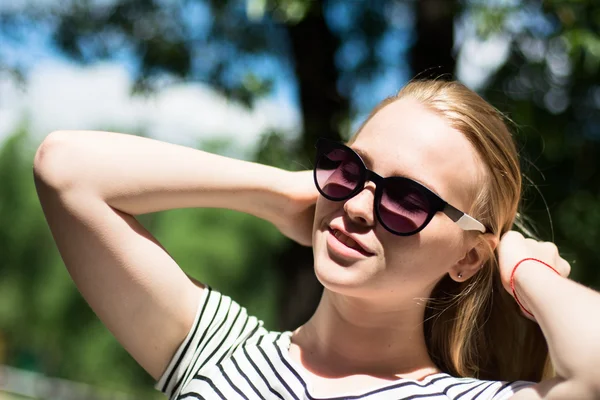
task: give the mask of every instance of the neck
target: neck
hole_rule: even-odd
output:
[[[424,304],[418,305],[414,302],[405,302],[405,307],[383,306],[369,301],[337,294],[325,289],[319,305],[313,317],[295,333],[294,341],[301,350],[302,362],[306,368],[319,375],[332,377],[353,374],[367,374],[394,379],[400,376],[418,378],[438,371],[428,354],[423,331]]]

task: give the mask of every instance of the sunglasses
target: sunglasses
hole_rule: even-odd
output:
[[[340,143],[320,138],[316,145],[317,151],[316,162],[314,170],[314,180],[317,188],[321,195],[330,201],[343,201],[351,198],[362,191],[367,180],[375,183],[376,187],[374,198],[374,209],[377,219],[385,229],[394,234],[402,236],[414,235],[424,229],[436,213],[441,211],[464,230],[475,230],[485,233],[486,229],[483,224],[472,217],[449,204],[432,191],[421,184],[409,178],[398,176],[384,178],[376,173],[368,169],[360,156],[348,146]]]

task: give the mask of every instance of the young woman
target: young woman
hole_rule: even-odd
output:
[[[553,244],[537,242],[513,231],[522,186],[516,149],[500,114],[473,92],[456,82],[415,81],[377,107],[347,145],[319,140],[314,175],[309,172],[290,172],[135,136],[101,132],[53,132],[42,142],[34,161],[35,180],[45,215],[64,261],[76,285],[95,312],[138,363],[158,381],[157,388],[176,399],[412,399],[416,398],[463,399],[600,399],[600,294],[567,279],[570,268]],[[185,207],[222,207],[249,213],[272,222],[287,236],[314,249],[314,271],[325,289],[319,305],[311,319],[293,332],[270,332],[235,301],[186,276],[156,239],[136,221],[135,215]]]

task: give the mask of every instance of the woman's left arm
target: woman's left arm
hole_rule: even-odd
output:
[[[512,399],[600,399],[600,293],[562,276],[568,276],[570,269],[569,265],[559,254],[557,247],[552,243],[525,239],[521,234],[511,231],[504,235],[499,244],[498,251],[500,270],[505,288],[529,311],[540,326],[548,344],[549,352],[557,377],[539,383],[514,395]],[[525,258],[533,258],[544,262],[529,260],[518,263]],[[543,264],[545,263],[553,267],[556,271]]]

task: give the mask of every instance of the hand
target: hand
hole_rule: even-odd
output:
[[[277,216],[274,223],[277,228],[286,236],[304,246],[312,246],[312,236],[314,215],[316,202],[319,195],[314,183],[313,176],[313,171],[300,171],[298,172],[289,172],[290,176],[286,183],[285,194],[287,201],[281,214]]]
[[[515,231],[509,231],[503,235],[498,246],[498,257],[499,269],[503,286],[512,296],[513,294],[510,284],[510,281],[513,270],[520,261],[527,258],[534,258],[544,262],[551,266],[564,277],[568,277],[571,268],[568,262],[561,257],[555,244],[550,242],[542,242],[532,239],[524,238],[523,235]],[[535,261],[525,261],[519,268],[527,268],[529,263],[535,263],[540,264]]]

